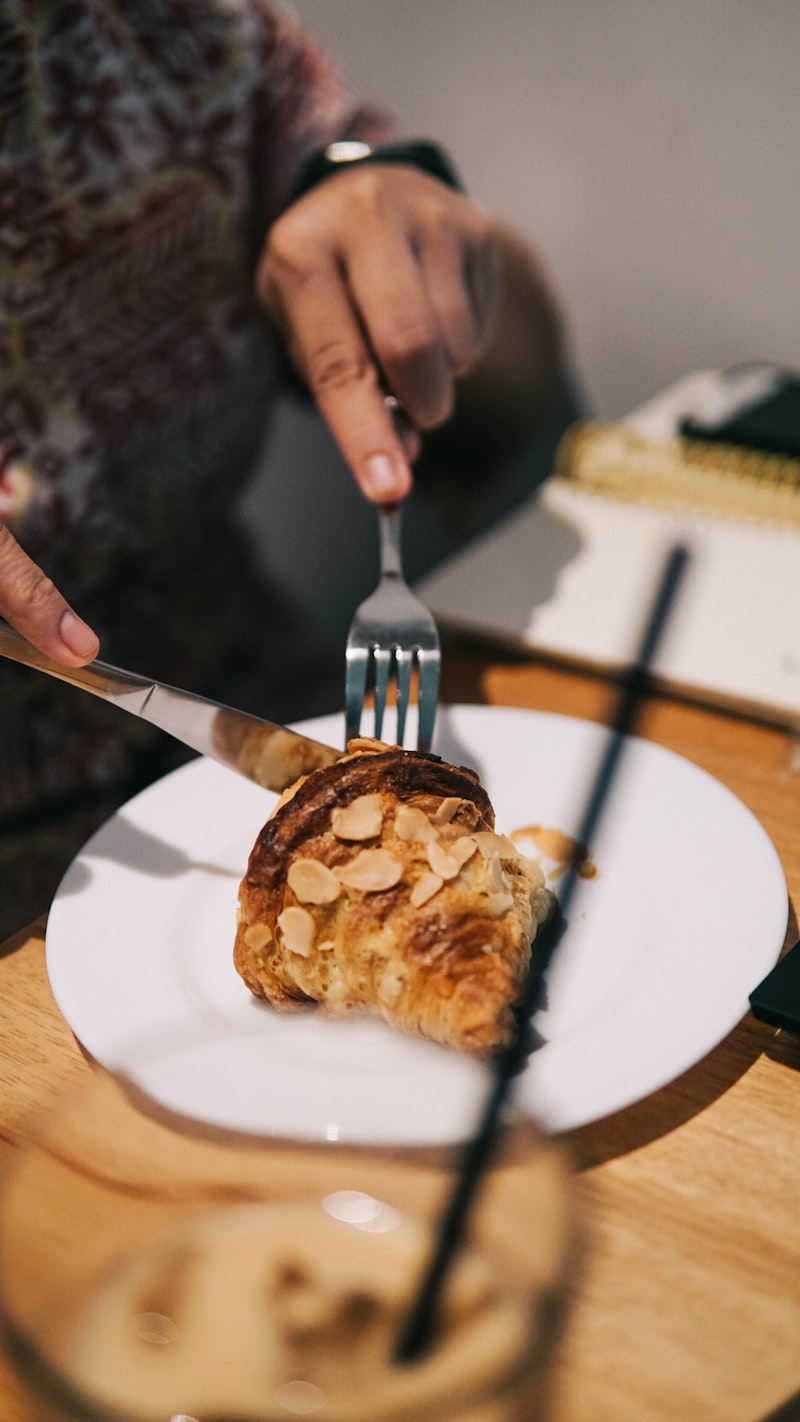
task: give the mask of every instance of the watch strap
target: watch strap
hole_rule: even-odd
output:
[[[327,178],[349,166],[368,164],[410,165],[434,177],[456,191],[463,192],[463,186],[450,158],[439,145],[427,140],[416,140],[373,146],[363,142],[347,141],[335,142],[311,154],[304,162],[292,191],[291,201],[295,201]]]

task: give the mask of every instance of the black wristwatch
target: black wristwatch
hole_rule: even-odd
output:
[[[426,140],[413,141],[372,146],[364,142],[350,141],[335,142],[309,156],[304,163],[292,191],[291,200],[294,201],[345,166],[378,163],[413,166],[438,179],[456,191],[463,191],[462,183],[449,157],[439,145]]]

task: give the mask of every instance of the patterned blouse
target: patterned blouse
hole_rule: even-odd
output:
[[[254,268],[267,228],[287,203],[301,161],[312,150],[338,137],[385,137],[381,117],[355,105],[333,64],[288,15],[263,0],[0,0],[0,518],[100,634],[104,659],[283,718],[312,708],[299,688],[323,684],[322,662],[292,666],[287,651],[298,642],[292,611],[257,576],[229,514],[263,440],[265,419],[281,375],[280,355],[253,293]],[[0,829],[48,806],[64,808],[86,794],[128,788],[135,758],[153,750],[154,741],[138,723],[83,694],[6,663],[0,665]]]

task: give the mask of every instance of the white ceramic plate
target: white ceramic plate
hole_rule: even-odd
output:
[[[371,1019],[328,1022],[316,1013],[282,1016],[252,998],[232,967],[236,896],[250,849],[275,797],[213,763],[198,759],[129,801],[86,845],[59,887],[47,924],[47,964],[57,1003],[80,1042],[103,1065],[126,1070],[164,1105],[223,1125],[250,1130],[368,1140],[438,1140],[470,1128],[485,1083],[482,1074],[452,1053],[407,1039]],[[628,740],[591,849],[598,875],[581,883],[547,981],[547,1003],[536,1019],[544,1040],[516,1085],[515,1097],[554,1130],[566,1130],[622,1108],[668,1082],[706,1054],[745,1015],[749,993],[776,961],[785,935],[788,904],[784,874],[772,844],[749,810],[708,773],[655,744]],[[535,824],[574,834],[582,823],[586,794],[609,740],[603,728],[579,720],[523,710],[459,706],[442,711],[436,749],[448,759],[476,768],[495,805],[498,828],[508,833]],[[305,723],[315,738],[341,744],[339,716]]]

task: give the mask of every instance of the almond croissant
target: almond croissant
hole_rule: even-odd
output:
[[[448,764],[438,757],[359,739],[349,743],[347,758],[303,777],[283,796],[256,840],[240,890],[234,963],[249,989],[281,1010],[317,1003],[333,1015],[365,1007],[404,1033],[423,1036],[468,1053],[483,1055],[506,1043],[513,1029],[513,1006],[523,991],[533,938],[555,902],[538,865],[524,857],[509,839],[494,832],[494,809],[473,771]]]

